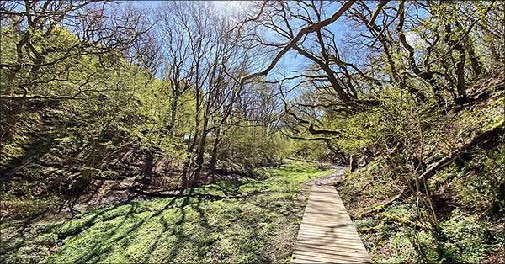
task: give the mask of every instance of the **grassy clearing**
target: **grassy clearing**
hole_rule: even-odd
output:
[[[304,195],[300,195],[303,189],[303,183],[309,180],[327,175],[329,171],[321,170],[309,164],[298,162],[287,164],[278,168],[258,170],[261,179],[239,179],[233,182],[221,182],[203,187],[187,190],[187,194],[212,195],[213,199],[187,197],[181,198],[164,198],[135,201],[127,204],[100,209],[80,215],[74,220],[52,223],[41,223],[33,228],[32,235],[27,234],[24,238],[12,238],[9,243],[12,249],[2,253],[4,261],[9,262],[41,261],[46,263],[65,262],[106,262],[110,263],[141,262],[256,262],[288,262],[291,254],[292,247],[301,218]]]

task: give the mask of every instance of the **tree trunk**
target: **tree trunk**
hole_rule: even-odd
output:
[[[479,57],[476,55],[474,47],[470,39],[467,39],[467,44],[466,44],[468,51],[471,67],[474,75],[473,78],[475,79],[479,77],[482,73],[482,68],[480,60],[479,62]]]
[[[174,130],[177,116],[178,106],[179,94],[178,92],[174,92],[173,95],[173,100],[171,104],[171,113],[170,122],[168,128],[168,129],[170,136],[173,136],[174,134]]]
[[[353,172],[357,169],[358,165],[358,160],[356,155],[351,155],[349,159],[349,169],[352,173]]]
[[[201,134],[200,138],[198,142],[197,155],[195,162],[196,168],[193,175],[191,182],[191,186],[193,187],[197,185],[201,179],[201,174],[203,170],[204,158],[207,135],[207,132],[208,134],[207,128],[209,120],[209,108],[207,105],[205,113],[204,114],[204,118],[202,126]]]
[[[217,153],[218,147],[220,140],[221,129],[219,126],[216,131],[215,137],[214,140],[213,145],[210,162],[209,161],[210,174],[212,178],[214,177],[216,168],[217,160]]]
[[[465,62],[466,56],[464,48],[460,45],[459,44],[457,49],[459,52],[459,60],[457,64],[456,63],[457,87],[458,96],[463,99],[466,98],[466,93],[465,88],[466,84],[465,77]]]
[[[202,133],[199,143],[197,151],[197,156],[195,162],[196,168],[193,175],[191,182],[191,186],[194,187],[198,184],[201,179],[201,175],[203,170],[204,159],[206,140],[207,136],[205,130]]]
[[[148,184],[152,182],[153,170],[153,155],[151,149],[147,149],[146,151],[144,163],[144,183],[146,183]]]

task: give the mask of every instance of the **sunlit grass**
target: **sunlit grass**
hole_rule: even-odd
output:
[[[7,258],[8,262],[32,260],[30,247],[48,251],[49,247],[56,251],[42,261],[47,263],[76,262],[101,262],[114,263],[137,262],[232,262],[288,262],[291,253],[288,249],[295,238],[297,227],[301,218],[303,206],[299,196],[303,183],[311,179],[327,175],[329,171],[318,170],[313,165],[301,163],[292,163],[275,169],[262,169],[258,171],[261,179],[251,179],[243,178],[233,182],[221,182],[204,187],[187,190],[187,194],[197,193],[219,198],[164,198],[135,201],[127,204],[101,209],[81,215],[74,220],[51,224],[38,237],[28,238],[32,241]],[[57,242],[61,243],[60,247],[49,246]]]

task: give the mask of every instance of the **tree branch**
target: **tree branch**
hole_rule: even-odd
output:
[[[303,36],[313,32],[334,22],[339,18],[354,4],[356,0],[350,0],[343,4],[343,6],[329,18],[317,23],[312,24],[301,29],[296,35],[285,47],[281,49],[275,57],[270,64],[265,70],[248,75],[241,77],[241,84],[243,84],[248,80],[254,78],[254,77],[265,76],[271,71],[280,60],[288,51],[294,47]]]

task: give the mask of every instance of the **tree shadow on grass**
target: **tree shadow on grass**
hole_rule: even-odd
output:
[[[137,211],[139,203],[135,202],[131,204],[130,210],[124,215],[123,219],[120,223],[116,224],[114,228],[107,233],[109,238],[114,238],[103,241],[95,241],[97,242],[92,251],[88,256],[77,259],[76,262],[90,262],[94,257],[103,261],[106,256],[113,251],[113,246],[119,244],[123,244],[126,248],[129,244],[130,236],[135,235],[143,225],[158,217],[162,218],[161,214],[167,210],[172,208],[176,205],[177,199],[172,197],[161,209],[154,210],[152,214],[141,219],[137,216],[147,211]],[[129,220],[137,221],[125,230],[119,230]],[[165,228],[160,234],[162,234],[168,230],[168,225],[164,224]],[[95,248],[100,248],[100,250],[96,252]],[[101,246],[105,243],[105,247]]]
[[[246,257],[251,260],[261,260],[268,261],[269,257],[262,249],[268,242],[268,234],[262,232],[263,225],[256,225],[256,221],[263,215],[276,214],[275,218],[282,221],[284,213],[290,213],[291,206],[264,193],[272,191],[265,184],[255,185],[242,189],[242,185],[252,182],[249,180],[227,182],[186,190],[182,195],[157,199],[139,200],[104,209],[99,209],[92,213],[80,215],[76,219],[55,225],[46,231],[58,235],[60,246],[55,253],[47,258],[45,262],[97,262],[163,262],[184,261],[197,262],[207,258],[226,260],[230,257]],[[237,248],[235,253],[225,248],[221,249],[218,241],[223,237],[223,233],[227,241]],[[255,249],[249,249],[249,242],[255,245]],[[213,204],[221,199],[225,203]],[[209,222],[211,216],[213,221]],[[261,194],[256,193],[260,190]]]
[[[81,244],[87,244],[86,248],[81,248],[82,252],[78,252],[77,258],[71,260],[74,262],[110,261],[109,257],[121,254],[127,261],[144,262],[149,262],[152,253],[163,243],[174,240],[169,246],[170,250],[162,255],[164,261],[173,261],[179,254],[182,246],[189,243],[202,247],[204,243],[195,238],[185,228],[188,210],[193,210],[198,213],[199,220],[195,223],[205,229],[211,228],[206,218],[205,213],[200,204],[206,200],[201,197],[191,197],[196,191],[190,190],[187,196],[180,198],[171,198],[160,209],[146,210],[136,202],[130,204],[129,210],[117,216],[109,217],[97,217],[104,214],[110,210],[105,210],[94,216],[88,222],[87,227],[77,232],[65,234],[72,239],[67,240],[68,244],[62,247],[55,257],[50,257],[49,261],[58,260],[73,250]],[[129,247],[137,244],[141,243],[145,250],[132,258],[126,255]],[[154,226],[162,226],[159,230],[153,230],[154,233],[145,233],[149,226],[153,225],[153,221],[157,222]],[[86,238],[101,229],[105,230],[96,238]],[[152,212],[145,215],[148,210]],[[145,238],[139,237],[143,235],[147,236]],[[119,221],[115,220],[120,217]]]

